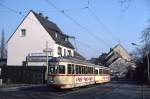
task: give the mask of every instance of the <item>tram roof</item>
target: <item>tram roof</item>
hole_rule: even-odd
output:
[[[88,65],[99,68],[105,68],[105,69],[109,67],[106,67],[98,65],[93,64],[88,61],[84,60],[81,60],[77,58],[71,57],[53,57],[55,58],[51,58],[53,59],[48,61],[59,62],[69,62],[79,64]]]

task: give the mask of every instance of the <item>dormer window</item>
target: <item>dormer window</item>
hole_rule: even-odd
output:
[[[72,56],[71,50],[68,50],[68,56]]]
[[[55,35],[56,39],[58,36],[58,34],[56,32]]]
[[[62,56],[62,48],[60,47],[58,47],[58,55],[61,56]]]
[[[24,37],[26,36],[26,29],[21,29],[21,36]]]
[[[65,41],[68,41],[68,37],[65,37]]]

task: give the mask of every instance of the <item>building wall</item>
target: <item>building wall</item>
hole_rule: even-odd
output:
[[[120,78],[125,77],[128,70],[127,71],[127,67],[129,67],[130,66],[128,62],[127,62],[123,59],[122,58],[118,58],[117,60],[110,65],[109,66],[109,67],[111,71],[113,76],[116,76]]]
[[[39,84],[46,83],[45,80],[45,75],[46,67],[44,66],[3,66],[1,67],[0,65],[1,70],[2,68],[1,78],[3,79],[3,83],[6,84]]]
[[[128,61],[132,60],[131,59],[131,58],[128,53],[129,52],[126,52],[124,48],[120,45],[121,46],[116,46],[118,47],[114,48],[114,51],[119,53],[122,57],[124,59]]]
[[[43,49],[47,48],[46,47],[46,42],[48,42],[48,48],[50,48],[54,49],[54,41],[51,37],[47,32],[36,18],[32,12],[31,11],[22,23],[17,29],[8,42],[8,52],[7,61],[7,65],[22,65],[22,62],[26,60],[26,56],[31,53],[43,53]],[[26,29],[26,35],[24,38],[21,34],[21,29]]]

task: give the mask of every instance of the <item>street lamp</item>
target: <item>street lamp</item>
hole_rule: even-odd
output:
[[[150,83],[150,77],[149,66],[150,68],[149,63],[149,49],[145,54],[145,55],[147,59],[147,73],[148,71],[147,75],[148,83]],[[140,46],[135,43],[130,43],[134,46]]]

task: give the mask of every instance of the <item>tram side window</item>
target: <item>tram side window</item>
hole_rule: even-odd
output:
[[[79,74],[79,67],[80,66],[76,65],[76,74]]]
[[[103,74],[109,74],[109,71],[107,70],[103,70]]]
[[[87,67],[87,72],[89,75],[89,67]]]
[[[91,66],[92,69],[91,74],[95,73],[94,72],[93,70],[95,69],[92,67]]]
[[[82,66],[82,74],[84,74],[84,66]]]
[[[102,74],[102,69],[99,69],[99,74]]]
[[[85,74],[85,65],[83,68],[83,74]]]
[[[92,74],[92,67],[90,67],[90,74]]]
[[[92,68],[90,66],[90,74],[92,74]]]
[[[74,74],[74,64],[72,64],[71,67],[71,74]]]
[[[108,70],[108,74],[110,74],[110,70]]]
[[[59,74],[65,74],[65,66],[63,65],[59,65]]]
[[[96,69],[94,70],[95,74],[98,74],[98,70]]]
[[[103,69],[103,74],[105,74],[105,69]]]
[[[68,74],[71,74],[71,64],[68,64],[67,66]]]
[[[86,74],[89,74],[88,69],[88,67],[86,67]]]
[[[79,66],[79,74],[81,74],[81,66]]]
[[[83,66],[81,66],[81,74],[83,74]]]
[[[55,72],[55,67],[54,66],[50,66],[49,68],[49,72],[50,74],[54,74]]]
[[[87,67],[85,67],[85,74],[87,74]]]
[[[54,65],[50,66],[48,70],[50,74],[57,74],[58,72],[58,66]]]
[[[87,74],[87,67],[85,67],[85,74]]]
[[[106,74],[110,74],[109,70],[106,70]]]
[[[74,74],[74,64],[68,64],[67,68],[68,70],[68,74]]]
[[[88,67],[88,74],[90,74],[90,67]]]

